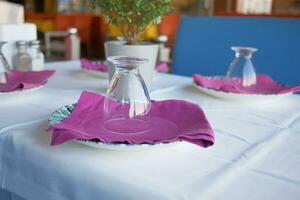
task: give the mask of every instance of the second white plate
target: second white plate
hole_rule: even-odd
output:
[[[83,72],[87,74],[95,77],[104,78],[108,78],[108,72],[103,72],[94,70],[82,69],[81,69]]]
[[[292,94],[293,93],[277,94],[270,94],[266,95],[260,94],[244,94],[227,92],[219,91],[212,89],[206,88],[198,85],[194,82],[193,81],[193,86],[197,89],[203,93],[207,94],[214,97],[222,99],[237,101],[268,101],[285,97]]]
[[[26,96],[42,88],[43,86],[42,84],[41,86],[29,89],[18,90],[10,92],[0,92],[0,99],[5,98],[10,98],[14,97],[13,98],[22,96]]]

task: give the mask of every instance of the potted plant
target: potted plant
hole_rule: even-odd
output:
[[[158,22],[160,18],[170,10],[171,4],[171,0],[92,0],[93,5],[96,5],[100,7],[103,15],[108,23],[110,23],[118,27],[126,41],[110,41],[105,43],[105,51],[106,57],[113,56],[133,56],[143,58],[147,58],[149,62],[141,66],[140,71],[148,87],[150,87],[153,73],[155,66],[158,53],[158,45],[153,43],[141,41],[141,35],[145,30],[149,24]],[[111,77],[114,72],[113,66],[110,66],[109,72]]]

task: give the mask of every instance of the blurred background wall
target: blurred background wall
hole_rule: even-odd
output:
[[[101,16],[101,9],[97,8],[91,9],[89,5],[89,0],[8,0],[11,2],[19,4],[24,6],[25,14],[25,21],[36,24],[39,34],[40,40],[44,43],[46,33],[58,31],[66,31],[72,27],[78,28],[78,34],[80,38],[82,47],[81,56],[100,59],[104,57],[104,49],[103,45],[106,40],[114,39],[120,35],[120,32],[113,26],[105,24]],[[287,17],[298,18],[300,15],[300,0],[173,0],[173,8],[169,15],[163,18],[160,24],[149,26],[143,37],[147,40],[153,41],[157,39],[159,35],[167,35],[168,39],[166,46],[172,49],[173,48],[180,16],[185,15],[220,16],[244,16]],[[0,16],[2,8],[0,8]],[[58,41],[63,40],[58,38]]]

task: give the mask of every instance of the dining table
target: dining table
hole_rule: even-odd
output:
[[[213,199],[232,200],[238,199],[249,200],[263,200],[267,199],[278,200],[300,200],[300,95],[292,94],[279,98],[264,100],[241,101],[218,98],[203,93],[196,88],[191,77],[155,72],[152,85],[149,91],[151,99],[156,100],[176,99],[188,101],[197,104],[202,108],[214,131],[215,141],[212,146],[205,148],[183,141],[144,150],[120,151],[94,148],[72,141],[56,146],[51,146],[51,134],[48,130],[48,119],[55,110],[69,104],[76,103],[82,91],[90,91],[105,95],[108,84],[108,79],[93,76],[82,71],[79,61],[48,62],[44,68],[56,71],[53,77],[42,87],[25,95],[19,94],[8,96],[0,96],[0,200],[132,200],[209,200]]]

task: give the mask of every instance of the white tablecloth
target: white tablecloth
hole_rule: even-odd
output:
[[[173,98],[189,100],[202,106],[215,131],[216,137],[215,145],[206,149],[184,142],[170,147],[148,151],[130,152],[122,152],[94,149],[72,142],[53,147],[50,146],[50,135],[47,131],[47,119],[54,110],[67,104],[76,102],[83,89],[104,93],[107,84],[107,80],[91,77],[80,72],[78,62],[49,63],[46,68],[58,70],[55,75],[44,88],[26,97],[20,97],[13,99],[1,99],[0,110],[0,182],[2,190],[0,194],[0,200],[23,198],[30,200],[92,200],[96,199],[115,200],[153,200],[244,199],[300,199],[300,96],[293,95],[277,101],[265,102],[254,102],[242,103],[218,100],[202,94],[192,86],[192,78],[163,74],[156,74],[151,92],[151,97],[156,100]]]

